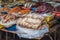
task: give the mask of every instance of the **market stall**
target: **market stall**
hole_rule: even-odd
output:
[[[56,31],[56,29],[60,27],[59,23],[60,25],[60,7],[59,3],[53,2],[45,2],[41,1],[43,2],[29,0],[19,0],[21,1],[17,0],[12,1],[14,0],[10,0],[6,2],[6,0],[5,1],[3,0],[4,1],[1,0],[0,3],[0,31],[6,32],[6,39],[4,40],[9,40],[8,37],[9,32],[10,33],[14,34],[13,37],[14,35],[14,40],[16,39],[15,36],[16,35],[20,38],[34,39],[39,39],[39,40],[43,38],[45,35],[49,36],[50,39],[53,40],[53,39],[50,34],[51,33]],[[59,26],[54,26],[57,25]],[[55,37],[54,40],[56,39]],[[1,38],[1,34],[0,36]],[[56,36],[56,33],[55,34]]]

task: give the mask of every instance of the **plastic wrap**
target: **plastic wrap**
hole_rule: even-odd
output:
[[[29,14],[23,18],[20,18],[17,23],[17,27],[16,25],[17,31],[16,32],[19,37],[28,38],[30,39],[35,38],[42,38],[43,37],[45,33],[49,32],[48,25],[45,20],[44,22],[44,19],[46,18],[41,15],[37,13],[31,13]],[[27,24],[26,25],[26,23],[27,23]]]
[[[39,30],[35,30],[31,29],[23,28],[17,25],[16,29],[17,27],[17,31],[16,32],[19,37],[32,39],[33,38],[42,38],[43,37],[45,33],[49,32],[49,30],[46,24],[45,28],[43,28]]]

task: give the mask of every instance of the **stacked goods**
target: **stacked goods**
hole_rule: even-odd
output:
[[[45,19],[49,26],[49,28],[51,24],[48,22],[52,22],[50,21],[54,19],[54,14],[52,13],[55,9],[54,8],[51,4],[43,2],[38,2],[34,5],[32,5],[32,8],[35,8],[35,11],[33,11],[41,14],[44,14],[42,15],[46,17],[46,19]],[[53,22],[53,24],[54,24],[54,23]]]
[[[38,2],[34,5],[32,5],[32,8],[35,8],[35,11],[33,11],[44,15],[45,16],[47,21],[49,21],[53,19],[54,18],[54,14],[51,13],[55,10],[54,8],[51,4],[43,2]]]
[[[20,12],[23,14],[29,13],[31,11],[29,10],[21,10]]]
[[[0,24],[4,26],[6,28],[10,27],[11,29],[12,27],[11,26],[14,25],[14,26],[15,28],[16,26],[17,31],[16,32],[19,37],[28,38],[32,39],[30,38],[36,38],[41,37],[42,38],[43,37],[45,33],[49,32],[48,23],[50,27],[51,23],[53,23],[53,25],[56,21],[52,19],[54,19],[54,15],[56,15],[51,13],[55,10],[54,8],[51,4],[43,2],[39,2],[35,3],[34,4],[30,2],[28,3],[27,1],[28,5],[27,4],[23,5],[25,4],[21,5],[17,5],[19,4],[15,5],[12,9],[9,9],[10,7],[5,8],[7,7],[5,5],[4,10],[5,11],[8,13],[6,14],[0,13]],[[31,3],[30,6],[29,3],[30,3]],[[5,10],[9,10],[7,11]],[[14,24],[15,24],[16,24],[15,26]],[[33,10],[32,11],[32,9],[33,9]]]
[[[38,2],[34,5],[32,5],[32,7],[36,7],[36,10],[34,11],[41,13],[48,13],[54,11],[54,8],[51,4],[43,2]]]
[[[4,12],[1,12],[0,15],[0,24],[7,28],[12,26],[12,25],[16,24],[16,20],[18,20],[17,16],[18,17],[19,15],[19,18],[25,15],[22,14],[27,14],[31,11],[28,9],[22,8],[22,10],[19,6],[13,7],[15,8],[9,9],[10,8],[6,7],[6,4],[3,8]],[[6,15],[5,13],[6,11]]]
[[[15,7],[8,12],[11,13],[15,13],[13,12],[18,13],[20,10],[20,8],[16,6],[17,7]]]
[[[16,22],[17,18],[13,15],[7,14],[0,14],[0,24],[7,28],[15,24],[16,24]]]
[[[17,28],[17,35],[20,37],[27,38],[31,38],[29,39],[34,38],[43,37],[44,34],[49,31],[48,29],[48,25],[44,19],[46,18],[44,17],[38,13],[31,13],[29,14],[28,14],[24,17],[22,17],[18,20],[16,28]],[[42,31],[43,31],[43,32],[42,33]]]
[[[1,4],[0,7],[0,12],[7,12],[11,9],[5,4]]]
[[[18,17],[19,15],[19,17],[24,14],[28,14],[31,10],[27,8],[21,8],[18,6],[17,6],[13,8],[7,13],[14,15]]]
[[[5,15],[1,17],[1,21],[5,23],[15,20],[16,20],[15,16],[6,14],[7,15]]]
[[[30,14],[29,14],[22,18],[20,18],[19,22],[19,26],[21,26],[25,28],[25,27],[33,29],[38,29],[44,25],[45,24],[47,23],[44,21],[44,17],[43,17],[36,13],[32,13]]]
[[[16,15],[14,16],[19,16],[19,13],[18,13],[21,9],[17,6],[13,8],[7,13],[9,14]]]

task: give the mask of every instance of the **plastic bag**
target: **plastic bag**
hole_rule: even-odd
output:
[[[32,39],[33,38],[42,38],[43,37],[45,33],[49,32],[49,30],[46,24],[46,27],[41,29],[42,30],[35,30],[31,29],[23,28],[17,25],[17,27],[16,25],[17,31],[16,32],[19,37]]]

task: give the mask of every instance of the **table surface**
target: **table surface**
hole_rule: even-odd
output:
[[[16,31],[11,31],[4,29],[0,29],[1,31],[8,32],[15,34],[16,34]]]

